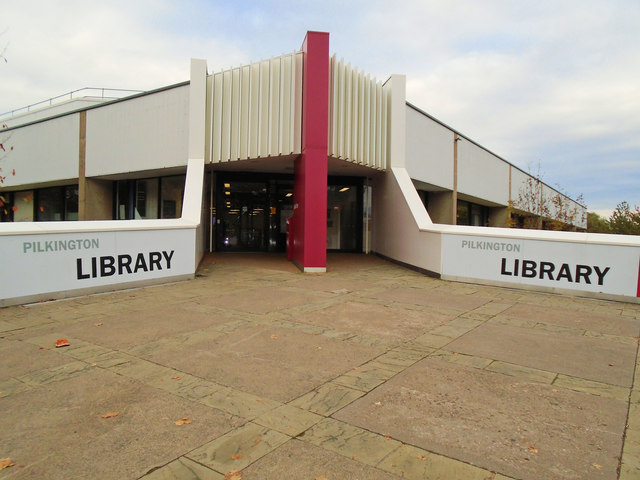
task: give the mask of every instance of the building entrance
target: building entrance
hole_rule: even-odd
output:
[[[287,219],[293,215],[293,176],[277,174],[254,174],[218,172],[216,176],[215,205],[213,212],[213,234],[215,251],[256,252],[284,252],[286,248]],[[358,177],[329,177],[327,197],[327,250],[355,252],[361,252],[363,244],[363,180]]]
[[[215,250],[220,251],[262,251],[269,252],[286,251],[286,219],[292,215],[293,207],[293,179],[273,178],[266,180],[249,176],[219,175],[216,190]]]

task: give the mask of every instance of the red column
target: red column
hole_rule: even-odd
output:
[[[327,211],[328,138],[329,52],[329,34],[324,32],[307,32],[302,48],[304,56],[303,65],[302,120],[301,155],[294,162],[294,211],[293,234],[293,261],[305,272],[319,272],[326,271],[326,233]]]

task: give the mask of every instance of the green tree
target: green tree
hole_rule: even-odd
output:
[[[608,221],[612,233],[628,235],[640,235],[640,208],[637,206],[632,210],[627,201],[623,201],[617,205],[615,210],[610,217]]]
[[[594,212],[587,212],[587,232],[594,233],[611,233],[611,227],[608,220]]]

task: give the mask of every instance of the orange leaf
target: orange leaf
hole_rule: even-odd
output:
[[[241,454],[233,454],[231,457],[232,460],[235,460],[240,459],[244,456]]]
[[[313,480],[329,480],[325,477],[319,476],[321,477],[317,477]]]
[[[242,472],[240,471],[231,470],[224,476],[224,480],[242,480]]]
[[[604,467],[602,465],[596,464],[594,462],[593,467],[599,470],[600,470]]]
[[[103,323],[101,322],[97,323],[94,324],[95,327],[99,327],[103,325]]]
[[[269,337],[274,340],[278,338],[278,335],[274,334],[273,334]]]
[[[101,414],[101,418],[106,418],[104,419],[116,417],[119,415],[119,412],[109,412],[102,415]]]
[[[254,442],[255,444],[259,444],[261,442],[261,438],[259,437],[255,439]]]
[[[14,206],[11,207],[11,209],[14,213],[15,212],[18,210],[18,207],[14,205]]]
[[[70,346],[70,344],[68,340],[63,338],[64,339],[58,339],[56,342],[56,348]]]
[[[191,422],[191,420],[187,417],[185,417],[181,419],[174,422],[176,424],[174,425],[180,426],[186,424],[190,424]]]
[[[419,460],[424,461],[426,460],[426,457],[422,455],[421,455],[417,457]]]
[[[0,459],[0,470],[13,466],[14,464],[9,457],[4,459]]]
[[[176,376],[171,378],[173,380],[180,380],[181,378],[180,376]]]
[[[531,452],[536,454],[538,453],[538,449],[537,448],[533,446],[529,446],[528,448]]]

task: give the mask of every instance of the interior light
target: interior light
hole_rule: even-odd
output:
[[[230,195],[230,191],[225,191],[225,195]]]
[[[340,189],[339,192],[344,192],[349,190],[351,188],[349,187],[344,187]]]
[[[230,184],[228,183],[224,183],[224,188],[230,188]]]
[[[286,194],[285,197],[289,197],[293,196],[293,193],[290,192]]]

